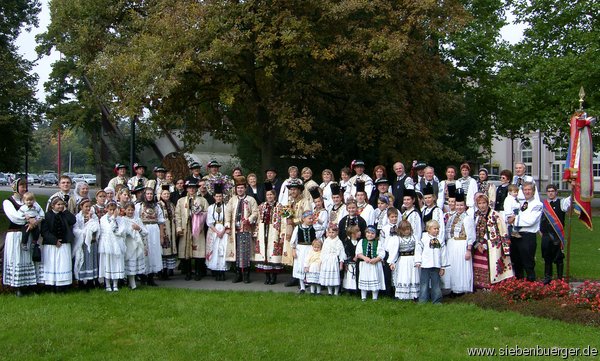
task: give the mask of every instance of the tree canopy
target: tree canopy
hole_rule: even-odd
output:
[[[23,27],[30,27],[37,23],[36,16],[39,10],[39,2],[34,0],[3,0],[0,4],[0,16],[2,20],[0,24],[0,68],[2,72],[0,79],[0,127],[3,131],[2,141],[0,145],[0,169],[6,171],[23,171],[26,145],[33,131],[33,125],[38,119],[39,105],[35,97],[35,85],[37,81],[37,76],[31,74],[32,63],[24,59],[18,54],[15,42]]]

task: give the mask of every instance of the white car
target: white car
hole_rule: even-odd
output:
[[[92,174],[80,174],[73,177],[73,183],[81,182],[85,182],[90,185],[96,185],[96,176]]]

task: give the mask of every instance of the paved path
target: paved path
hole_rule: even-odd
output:
[[[233,272],[227,272],[225,281],[215,281],[213,277],[208,276],[199,281],[192,280],[186,281],[183,275],[177,274],[168,281],[157,280],[158,287],[176,288],[206,290],[223,290],[246,291],[257,291],[264,292],[268,291],[277,292],[297,292],[299,287],[285,287],[284,283],[290,279],[291,274],[279,274],[277,284],[273,285],[264,285],[265,274],[251,273],[250,276],[251,283],[247,284],[242,282],[238,283],[231,283],[235,276]]]

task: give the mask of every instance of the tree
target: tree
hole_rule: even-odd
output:
[[[84,74],[94,86],[93,96],[108,106],[118,118],[140,117],[140,130],[151,137],[158,132],[183,128],[184,140],[191,149],[206,130],[222,140],[242,141],[250,156],[239,155],[250,160],[258,153],[263,167],[272,163],[277,156],[327,160],[330,164],[341,164],[354,157],[383,162],[420,156],[431,157],[452,151],[441,141],[449,128],[445,114],[452,113],[457,101],[450,88],[452,64],[445,62],[439,51],[440,41],[465,24],[467,18],[462,4],[454,0],[441,2],[337,1],[213,1],[197,2],[157,0],[148,2],[56,0],[51,3],[52,24],[43,38],[44,49],[57,48],[74,67],[59,83],[63,84],[72,76],[77,83]]]
[[[523,41],[512,47],[510,60],[501,67],[500,76],[506,87],[503,97],[508,113],[505,119],[513,123],[520,123],[526,132],[540,130],[545,133],[545,142],[553,149],[565,148],[569,138],[568,118],[579,107],[578,98],[579,88],[583,86],[587,93],[585,106],[589,113],[598,115],[600,108],[600,69],[598,59],[600,51],[600,3],[592,1],[571,1],[545,0],[535,1],[513,0],[514,12],[519,22],[527,25]],[[593,129],[597,141],[599,132]]]
[[[39,11],[39,2],[34,0],[3,0],[0,4],[0,13],[2,17],[0,24],[0,69],[2,69],[2,77],[0,77],[0,127],[3,131],[3,140],[0,146],[0,169],[10,171],[24,171],[24,157],[28,140],[31,136],[34,124],[38,118],[39,105],[35,97],[35,84],[37,80],[36,76],[30,74],[32,67],[32,63],[22,58],[17,52],[15,41],[19,34],[22,26],[31,26],[36,24],[37,20],[36,15]]]

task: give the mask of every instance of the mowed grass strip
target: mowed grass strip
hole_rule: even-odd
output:
[[[347,296],[335,297],[263,292],[217,292],[146,288],[133,291],[124,289],[117,293],[108,293],[104,291],[74,292],[64,295],[45,294],[19,298],[9,295],[0,295],[0,321],[4,330],[0,335],[1,359],[38,360],[311,360],[319,359],[394,360],[467,360],[467,347],[554,347],[599,347],[600,329],[525,316],[514,313],[485,310],[469,304],[424,305],[388,300],[362,302],[357,298]]]

